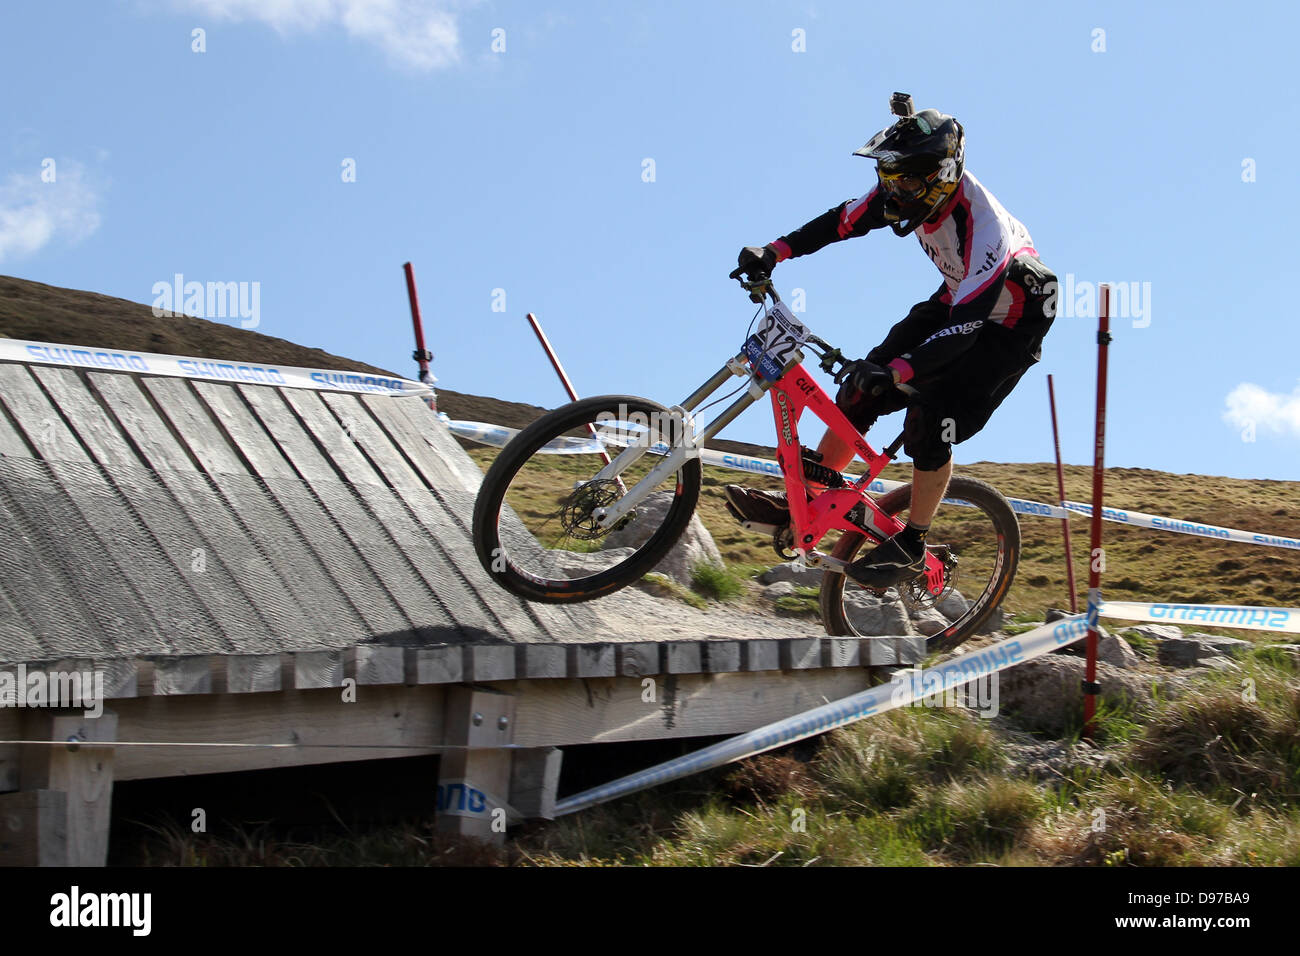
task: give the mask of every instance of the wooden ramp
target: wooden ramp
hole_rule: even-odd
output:
[[[106,716],[90,720],[78,709],[0,707],[0,810],[25,824],[0,839],[0,862],[103,863],[112,780],[442,752],[448,795],[439,796],[448,828],[496,839],[501,816],[550,815],[562,744],[738,732],[865,686],[867,665],[909,664],[923,657],[922,638],[641,641],[634,632],[613,633],[589,605],[531,605],[494,586],[472,552],[469,524],[480,471],[419,399],[205,381],[0,361],[0,672],[95,673],[103,680]],[[76,750],[3,741],[71,739],[87,741]],[[99,799],[73,797],[92,782]],[[454,808],[470,792],[488,796]],[[646,678],[662,692],[645,699]]]

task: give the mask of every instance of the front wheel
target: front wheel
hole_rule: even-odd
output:
[[[841,573],[826,572],[820,591],[822,618],[829,634],[839,636],[880,634],[873,626],[882,619],[889,620],[889,605],[902,605],[902,609],[932,608],[939,613],[926,616],[936,631],[927,638],[927,652],[951,650],[975,634],[996,610],[1008,592],[1017,569],[1020,547],[1020,530],[1014,511],[1003,495],[987,483],[971,478],[953,477],[945,497],[951,502],[943,505],[927,537],[927,549],[943,558],[946,568],[946,589],[937,599],[923,587],[923,577],[913,584],[890,589],[883,594],[863,588]],[[862,533],[843,533],[833,551],[833,557],[850,563],[875,544]],[[887,515],[898,516],[910,506],[910,484],[883,495],[876,503]]]
[[[680,438],[680,424],[662,404],[634,396],[600,396],[555,409],[523,430],[502,450],[485,475],[473,512],[473,542],[480,562],[497,583],[527,600],[549,603],[572,603],[603,596],[634,582],[657,564],[685,531],[699,499],[702,475],[698,456],[658,479],[632,512],[612,527],[602,527],[598,516],[647,477]],[[616,459],[632,444],[641,453],[616,475],[597,477],[606,466],[601,451]]]

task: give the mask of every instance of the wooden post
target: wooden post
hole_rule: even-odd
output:
[[[515,750],[513,758],[509,798],[510,804],[524,819],[553,819],[562,760],[562,750],[554,747]]]
[[[510,792],[513,751],[505,746],[514,742],[515,698],[507,694],[475,687],[457,686],[447,690],[445,708],[445,743],[454,748],[446,751],[440,756],[437,795],[437,829],[441,832],[472,837],[498,845],[504,843],[506,826],[513,811],[506,802]]]
[[[107,711],[91,720],[78,711],[32,710],[24,712],[22,723],[25,739],[70,742],[59,746],[28,745],[21,748],[19,776],[20,792],[0,796],[0,820],[6,833],[0,839],[0,865],[72,866],[76,867],[105,866],[107,858],[113,778],[114,750],[111,745],[117,735],[117,714]]]

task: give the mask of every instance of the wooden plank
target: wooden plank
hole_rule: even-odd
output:
[[[415,683],[422,684],[457,683],[463,681],[464,669],[464,655],[463,648],[457,645],[446,645],[438,647],[414,649],[415,669]]]
[[[68,836],[67,828],[69,794],[61,790],[38,789],[0,795],[0,820],[4,821],[4,830],[0,835],[0,867],[17,867],[22,866],[65,867],[69,865]]]
[[[107,624],[93,615],[97,599],[111,593],[111,584],[96,576],[74,576],[59,560],[60,554],[41,554],[39,549],[13,545],[0,548],[0,582],[15,598],[7,604],[17,613],[27,635],[51,656],[89,651],[86,635],[104,635]],[[48,510],[20,511],[11,508],[5,496],[0,496],[0,528],[21,529],[30,522],[59,527],[59,516],[66,516],[66,501],[61,502],[57,515]],[[102,552],[93,540],[86,542],[85,549],[99,556]],[[142,617],[138,624],[143,630],[150,626]],[[65,600],[50,600],[51,595],[61,593]],[[104,554],[104,565],[112,567],[114,563]]]
[[[330,556],[323,566],[341,596],[365,622],[370,633],[383,634],[418,630],[416,623],[404,612],[403,603],[394,595],[401,595],[418,608],[422,598],[428,602],[419,578],[411,570],[393,562],[368,562],[364,556],[374,543],[348,534],[352,523],[338,524],[328,510],[328,503],[337,500],[334,496],[315,498],[232,386],[196,382],[193,387],[260,478],[266,479],[266,487],[298,531],[308,543],[312,554]],[[280,415],[291,418],[291,412],[281,404]]]
[[[239,747],[122,748],[117,755],[115,779],[126,780],[324,764],[433,754],[442,742],[443,724],[442,686],[405,687],[392,685],[374,687],[346,706],[340,706],[338,689],[288,690],[272,693],[140,698],[114,703],[119,716],[119,740],[172,741],[193,744],[230,742],[289,745],[275,748]]]
[[[118,658],[114,659],[99,659],[94,662],[94,669],[103,675],[105,699],[129,698],[137,696],[138,690],[137,663],[133,658]]]
[[[216,424],[206,408],[199,402],[187,381],[173,378],[150,377],[142,380],[146,391],[152,395],[175,430],[185,441],[186,447],[198,462],[201,469],[209,474],[245,475],[251,473],[245,461]]]
[[[821,667],[821,647],[819,638],[789,638],[781,640],[781,666],[783,670],[795,670]]]
[[[92,457],[111,472],[126,468],[139,468],[146,465],[136,454],[122,431],[108,414],[75,370],[65,368],[38,366],[31,369],[32,373],[68,417],[81,442],[88,448]]]
[[[359,685],[400,684],[405,683],[404,662],[404,648],[396,646],[388,646],[369,644],[355,646],[353,650],[355,680]]]
[[[848,667],[861,665],[861,645],[859,639],[853,638],[823,638],[823,665],[829,667]]]
[[[617,657],[615,644],[572,644],[567,647],[568,660],[567,664],[569,676],[578,678],[597,677],[614,677],[617,672]]]
[[[30,459],[37,457],[34,450],[26,442],[4,413],[0,410],[0,457],[12,457]]]
[[[443,445],[441,454],[433,432],[438,428],[454,446],[454,441],[434,413],[421,403],[400,399],[394,400],[379,396],[364,396],[362,402],[396,446],[400,448],[424,482],[433,489],[458,487],[475,496],[481,484],[482,474],[472,461],[466,461],[463,452],[456,446],[457,455],[452,456],[450,446]]]
[[[861,691],[869,685],[869,672],[859,667],[778,672],[672,676],[672,693],[659,693],[654,704],[643,702],[641,680],[626,678],[522,682],[498,685],[516,695],[515,744],[521,748],[742,733]]]
[[[476,587],[467,575],[477,570],[477,562],[462,552],[456,555],[450,549],[454,542],[447,540],[451,525],[441,500],[424,486],[383,431],[353,395],[327,394],[319,397],[338,420],[334,423],[369,459],[364,469],[354,468],[349,477],[378,469],[393,492],[380,494],[371,486],[362,486],[362,494],[406,556],[428,549],[437,555],[436,561],[416,562],[412,565],[468,637],[508,635],[525,640],[538,632],[536,615],[515,599],[486,598],[481,587]],[[327,421],[319,415],[315,417],[318,440],[338,441]],[[444,572],[436,576],[431,573],[435,565]]]
[[[238,694],[272,692],[282,690],[282,663],[280,654],[262,654],[260,655],[230,655],[225,657],[227,681],[227,693]]]
[[[708,673],[716,673],[733,672],[741,670],[741,658],[740,641],[726,640],[709,640],[701,643],[702,655],[702,669]]]
[[[620,677],[636,677],[659,674],[664,672],[661,662],[661,645],[657,643],[621,643],[616,645],[617,672]]]
[[[339,643],[370,634],[365,620],[348,599],[346,589],[331,578],[323,557],[314,551],[307,537],[252,477],[242,458],[186,381],[150,378],[145,385],[156,398],[173,427],[196,457],[262,558],[258,563],[264,576],[277,579],[292,597],[278,608],[278,621],[292,620],[300,645]]]
[[[0,362],[0,400],[7,406],[23,436],[43,460],[88,462],[89,458],[74,434],[26,369],[20,365]]]
[[[742,669],[749,672],[762,671],[774,671],[780,669],[781,646],[779,640],[773,639],[755,639],[741,641],[742,657]]]
[[[103,401],[118,424],[135,445],[146,464],[151,468],[185,471],[197,471],[196,464],[129,375],[115,373],[89,372],[86,377],[90,385]]]
[[[67,414],[81,440],[113,480],[113,488],[132,512],[116,524],[117,539],[110,551],[125,579],[129,580],[162,634],[154,643],[203,650],[231,649],[244,635],[267,628],[235,580],[245,569],[228,567],[208,533],[220,531],[231,522],[210,522],[190,516],[201,509],[195,498],[195,484],[186,485],[177,475],[177,467],[188,473],[194,467],[142,394],[125,375],[98,376],[96,389],[125,421],[135,422],[132,438],[153,451],[143,459],[138,457],[125,430],[74,372],[64,369],[40,369],[37,374]],[[150,553],[169,563],[174,576],[159,573],[139,560]],[[209,492],[205,497],[215,509],[222,507]],[[195,565],[196,555],[202,556],[203,565]]]
[[[703,669],[701,643],[692,641],[674,641],[663,643],[665,673],[673,674],[700,673]]]
[[[567,676],[567,648],[561,644],[547,644],[527,643],[516,646],[516,666],[517,676],[521,678],[563,678]]]
[[[480,682],[510,680],[516,676],[515,644],[502,644],[500,645],[468,645],[463,647],[465,680]]]
[[[875,637],[860,638],[861,648],[861,662],[863,666],[907,666],[919,664],[924,661],[927,655],[924,636]]]
[[[209,655],[186,655],[173,657],[153,657],[154,672],[152,693],[159,696],[213,693],[212,669],[213,661]]]
[[[362,454],[355,440],[324,404],[318,394],[304,390],[288,389],[280,393],[299,418],[303,425],[325,451],[331,463],[348,483],[359,486],[386,487],[384,481]],[[358,406],[352,420],[360,421],[363,413]]]
[[[341,650],[325,650],[319,651],[298,652],[288,655],[291,672],[293,676],[292,686],[298,689],[335,688],[342,686],[344,677],[343,654]]]

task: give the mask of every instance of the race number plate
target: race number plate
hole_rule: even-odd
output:
[[[757,332],[748,339],[744,346],[744,352],[761,378],[773,382],[780,378],[784,369],[797,349],[806,342],[811,333],[790,311],[784,302],[777,302],[766,314]]]

